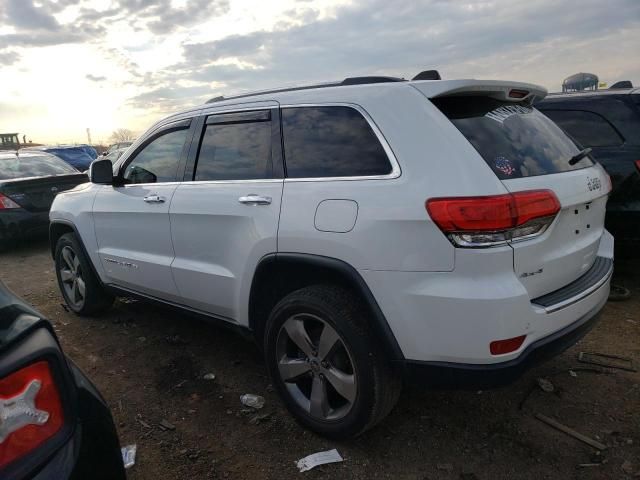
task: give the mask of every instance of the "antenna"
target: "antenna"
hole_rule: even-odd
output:
[[[87,137],[88,141],[89,146],[90,145],[92,144],[91,139],[90,128],[86,128]]]

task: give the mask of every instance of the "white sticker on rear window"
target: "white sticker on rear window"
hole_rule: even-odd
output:
[[[497,122],[502,124],[506,119],[514,115],[523,114],[528,114],[532,112],[533,108],[520,105],[509,105],[499,107],[485,114],[485,117],[489,118]]]

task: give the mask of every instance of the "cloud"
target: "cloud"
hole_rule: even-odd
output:
[[[43,6],[39,8],[34,5],[31,0],[4,0],[0,18],[2,18],[4,23],[11,25],[18,29],[36,30],[57,31],[61,28],[54,16],[47,12]]]
[[[342,8],[333,17],[292,27],[232,36],[216,41],[183,44],[184,61],[177,65],[181,75],[204,81],[223,81],[240,88],[260,78],[262,87],[280,82],[339,79],[348,76],[379,73],[411,76],[426,68],[448,69],[465,62],[475,62],[498,53],[515,53],[523,47],[562,38],[567,43],[554,45],[557,51],[546,51],[550,55],[555,55],[578,40],[588,38],[594,46],[600,37],[624,26],[638,25],[640,17],[640,2],[627,0],[616,7],[596,1],[585,1],[569,15],[559,15],[557,4],[549,0],[536,2],[499,2],[468,4],[439,1],[417,1],[391,2],[378,1]],[[261,70],[225,69],[206,66],[230,57],[257,67]],[[494,72],[500,69],[499,65],[493,65]],[[537,72],[527,72],[530,77]]]
[[[88,74],[84,76],[87,79],[96,82],[102,82],[107,80],[107,77],[103,76],[97,76],[90,74]]]
[[[0,52],[0,65],[3,66],[8,66],[12,65],[17,62],[20,58],[19,54],[15,51],[7,50],[8,51]]]

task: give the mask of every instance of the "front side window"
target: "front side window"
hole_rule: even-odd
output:
[[[583,146],[588,147],[618,146],[623,143],[623,139],[607,120],[601,116],[595,113],[586,111],[556,110],[544,110],[543,112]]]
[[[379,176],[391,173],[392,167],[383,147],[365,118],[354,108],[343,106],[321,106],[317,107],[301,107],[283,108],[282,113],[282,121],[285,157],[288,178],[348,177],[359,176]]]
[[[169,182],[175,181],[177,169],[185,142],[187,137],[188,127],[176,130],[170,130],[162,134],[156,138],[139,151],[125,169],[123,176],[125,183],[130,184]]]
[[[272,177],[271,135],[272,135],[270,117],[258,115],[248,116],[238,114],[218,118],[214,116],[209,118],[202,138],[195,170],[194,181],[265,179]]]

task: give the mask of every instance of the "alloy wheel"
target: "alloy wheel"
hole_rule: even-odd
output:
[[[82,273],[80,262],[78,256],[70,246],[65,246],[61,252],[61,260],[59,270],[60,277],[65,294],[66,299],[74,309],[81,309],[84,304],[86,292],[86,285]]]
[[[293,315],[285,321],[279,330],[276,347],[279,374],[287,390],[297,404],[312,417],[318,420],[338,420],[347,415],[353,406],[357,395],[357,378],[352,357],[346,345],[334,328],[318,316],[306,313]]]

